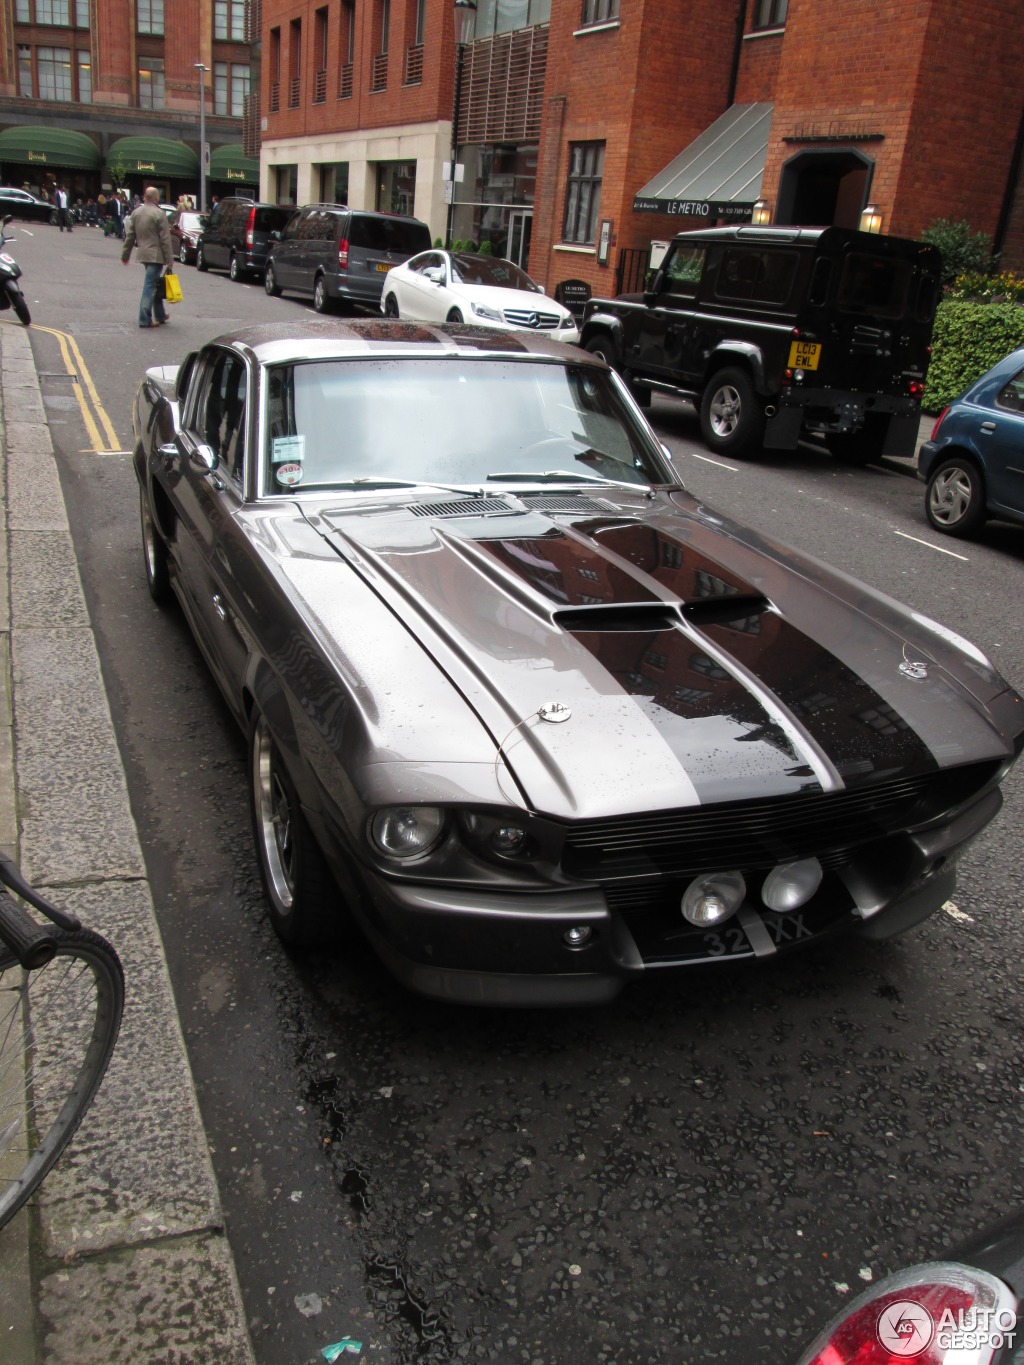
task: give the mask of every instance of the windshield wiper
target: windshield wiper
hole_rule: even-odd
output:
[[[335,480],[312,483],[303,483],[296,488],[304,491],[313,489],[336,490],[349,489],[368,490],[383,489],[424,488],[456,493],[472,491],[475,486],[457,486],[442,484],[424,480],[409,480],[368,477],[360,477],[347,480]]]
[[[508,482],[566,482],[586,484],[604,483],[613,484],[624,481],[611,480],[595,474],[581,474],[557,470],[534,472],[510,472],[492,473],[487,476],[487,481]]]

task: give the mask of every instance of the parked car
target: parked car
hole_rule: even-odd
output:
[[[265,292],[276,297],[285,291],[311,296],[316,312],[325,312],[337,304],[363,303],[378,308],[384,283],[390,269],[430,246],[429,227],[415,218],[352,209],[336,204],[314,204],[296,210],[272,246],[265,276]]]
[[[176,209],[169,219],[169,226],[172,242],[172,247],[177,260],[183,264],[194,263],[196,259],[197,244],[208,220],[208,215],[196,211]]]
[[[226,269],[232,280],[239,282],[248,277],[261,276],[265,268],[272,234],[284,226],[293,210],[287,206],[256,202],[250,199],[232,196],[222,199],[213,209],[197,246],[196,266],[201,272],[210,268]]]
[[[251,815],[271,919],[285,941],[304,942],[353,921],[400,980],[427,995],[483,1004],[564,1005],[607,1001],[627,982],[726,959],[769,958],[846,929],[882,940],[923,920],[953,895],[957,857],[1001,808],[1000,782],[1024,745],[1024,702],[975,648],[875,591],[736,524],[683,491],[661,445],[618,377],[594,357],[532,333],[368,320],[346,324],[315,319],[246,328],[211,341],[175,370],[150,370],[134,399],[134,448],[147,582],[156,602],[175,595],[249,745]]]
[[[54,205],[22,189],[14,187],[0,187],[0,216],[7,214],[23,220],[49,223],[54,212]]]
[[[804,435],[823,436],[834,456],[861,463],[888,454],[912,456],[916,448],[931,334],[940,291],[940,257],[936,248],[910,240],[841,229],[727,227],[679,234],[645,294],[592,300],[586,306],[580,342],[621,370],[646,403],[652,390],[687,397],[698,407],[703,438],[711,450],[735,458],[764,448],[793,449]]]
[[[890,1365],[897,1360],[910,1359],[921,1365],[1010,1365],[1021,1360],[1020,1308],[1024,1292],[1024,1217],[1017,1211],[939,1258],[900,1271],[866,1290],[841,1311],[800,1357],[798,1365]]]
[[[507,330],[539,330],[553,333],[558,340],[574,343],[580,339],[575,319],[566,307],[544,296],[544,290],[512,261],[479,254],[430,250],[392,268],[386,275],[381,308],[386,317],[445,322],[472,322]]]
[[[1024,347],[1011,353],[988,371],[940,414],[928,441],[922,444],[918,456],[918,475],[926,482],[925,513],[934,528],[950,536],[967,537],[978,531],[989,516],[1024,524]]]

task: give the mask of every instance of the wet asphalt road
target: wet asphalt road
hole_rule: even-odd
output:
[[[1021,1201],[1020,1132],[1024,1093],[1021,1020],[1022,892],[1019,854],[1024,773],[1010,780],[1006,810],[964,861],[955,908],[888,946],[845,940],[763,965],[721,964],[626,991],[612,1006],[583,1012],[469,1012],[407,997],[364,950],[290,957],[266,925],[248,826],[244,748],[177,610],[160,613],[146,595],[138,543],[136,489],[127,456],[90,454],[52,335],[32,333],[83,576],[260,1365],[304,1365],[346,1335],[363,1342],[363,1358],[386,1365],[476,1360],[543,1365],[722,1361],[732,1365],[793,1362],[808,1336],[869,1280],[933,1252]],[[922,522],[919,487],[895,464],[851,472],[808,450],[730,468],[705,462],[691,408],[659,401],[653,415],[690,488],[731,512],[834,562],[978,641],[1020,687],[1024,684],[1024,531],[993,527],[975,547],[943,541]],[[174,363],[187,348],[243,319],[292,316],[302,305],[184,269],[185,298],[167,329],[141,334],[132,325],[142,269],[117,265],[115,246],[88,232],[66,239],[44,229],[15,243],[36,321],[74,336],[124,444],[130,439],[130,394],[147,363]]]

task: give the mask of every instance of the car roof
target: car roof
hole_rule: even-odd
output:
[[[312,319],[298,322],[255,324],[217,337],[208,344],[227,346],[247,353],[256,364],[267,365],[298,361],[376,357],[410,358],[479,357],[519,361],[538,360],[564,364],[567,360],[597,366],[602,364],[587,353],[560,342],[528,333],[513,333],[478,326],[442,325],[380,319]]]

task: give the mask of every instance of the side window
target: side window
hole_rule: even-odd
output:
[[[702,275],[707,252],[705,246],[677,244],[668,257],[664,270],[664,286],[670,294],[690,297],[695,296]]]
[[[330,242],[334,241],[338,231],[340,220],[338,215],[331,213],[324,213],[322,216],[321,227],[318,236],[320,241]]]
[[[996,398],[997,406],[1015,412],[1024,412],[1024,369],[1015,375],[999,392]]]
[[[299,225],[303,219],[302,213],[295,213],[289,219],[282,230],[281,236],[283,240],[293,240],[297,238]]]
[[[246,406],[246,370],[241,358],[229,352],[220,352],[214,358],[208,378],[203,416],[203,438],[218,456],[221,464],[235,481],[241,483],[243,479],[245,410]]]
[[[798,253],[790,251],[764,250],[753,248],[733,248],[726,250],[716,281],[716,296],[725,299],[783,305],[789,300],[798,262]]]
[[[295,238],[306,241],[316,239],[320,236],[321,216],[318,211],[314,210],[302,216],[297,226]]]

